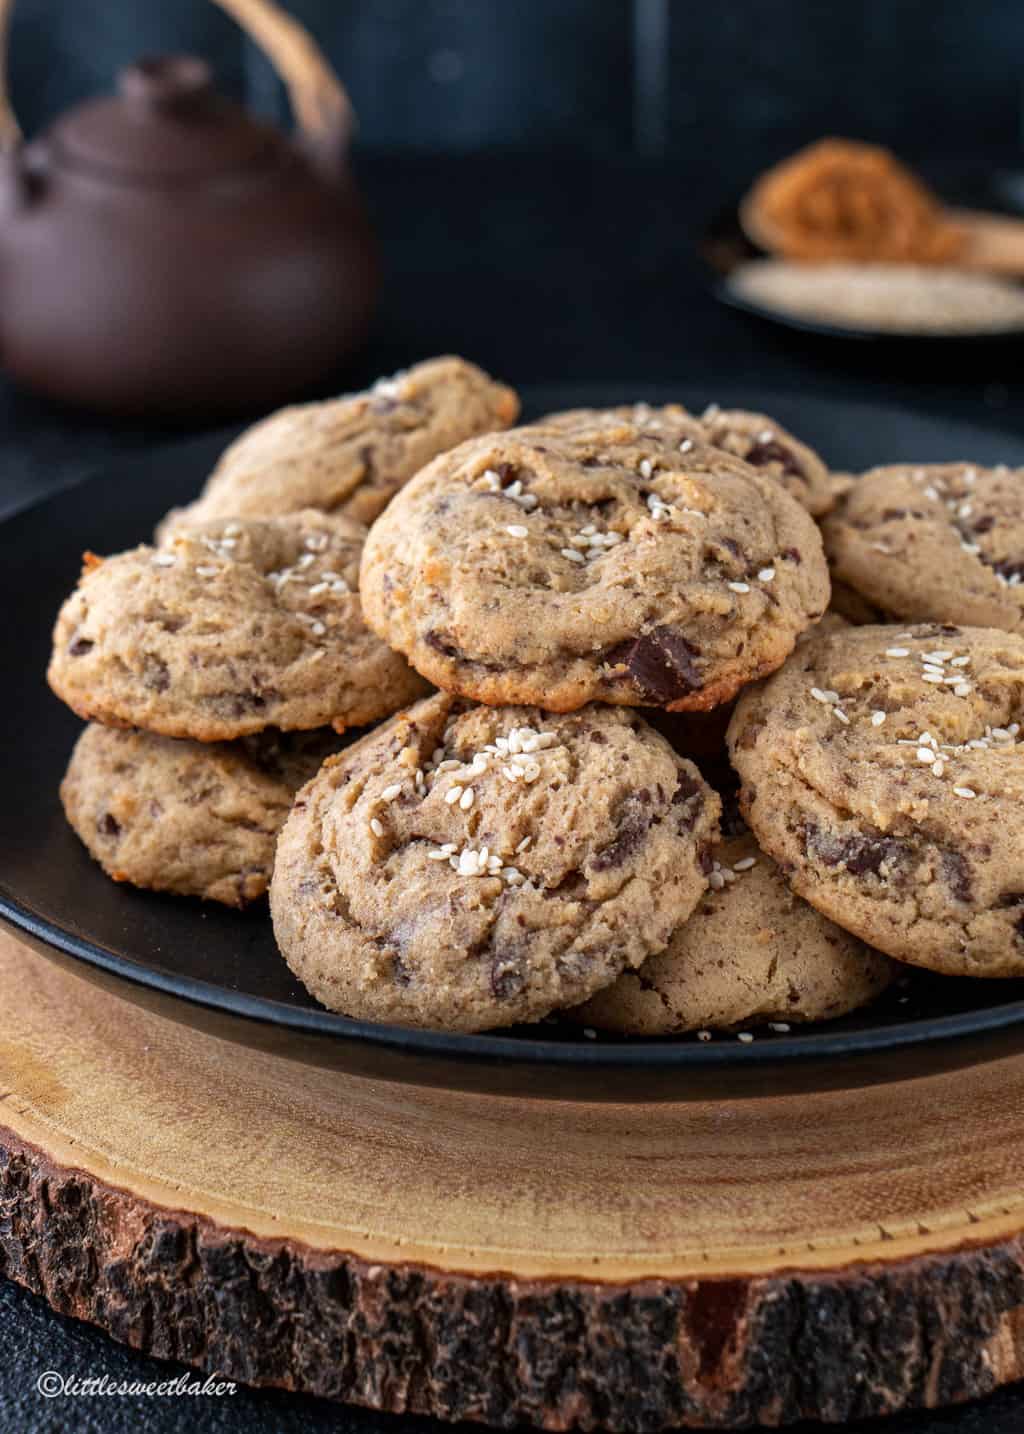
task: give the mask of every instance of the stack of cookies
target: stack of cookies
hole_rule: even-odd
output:
[[[1024,974],[1024,765],[1018,740],[1024,697],[1024,641],[1009,624],[1019,578],[1003,527],[1023,477],[918,469],[898,517],[874,516],[872,489],[894,479],[835,480],[817,455],[765,415],[675,407],[569,411],[515,429],[516,396],[460,360],[436,360],[357,398],[285,411],[253,429],[228,450],[197,502],[163,520],[155,547],[93,561],[58,619],[50,683],[91,725],[77,746],[62,793],[69,820],[108,872],[122,880],[241,903],[269,891],[281,954],[315,998],[350,1017],[471,1032],[563,1014],[585,1027],[639,1035],[735,1033],[842,1015],[875,998],[907,961],[961,974]],[[981,591],[976,614],[957,587],[962,629],[928,604],[948,601],[951,584],[914,573],[914,557],[948,541],[920,528],[923,513],[948,526],[1003,596]],[[827,611],[831,583],[820,519],[852,614],[885,617],[860,628]],[[893,544],[891,573],[862,555],[873,541]]]

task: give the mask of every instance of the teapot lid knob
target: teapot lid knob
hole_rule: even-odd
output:
[[[207,100],[213,92],[213,71],[202,58],[188,55],[169,55],[143,58],[122,69],[118,76],[118,93],[132,105],[167,111],[181,111]]]

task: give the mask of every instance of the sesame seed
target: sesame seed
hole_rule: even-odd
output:
[[[831,710],[836,718],[844,725],[850,725],[850,718],[839,706],[833,706]]]
[[[909,650],[905,648],[899,648],[896,647],[887,649],[885,655],[892,658],[900,658],[909,656],[910,654]]]
[[[923,654],[922,660],[931,663],[942,663],[951,659],[955,655],[950,651],[937,651],[935,652]]]
[[[679,445],[679,451],[684,454],[689,452],[693,447],[693,440],[689,438],[685,438]]]
[[[754,1041],[754,1035],[749,1032],[739,1032],[737,1035],[737,1040],[743,1043],[750,1043]]]
[[[955,786],[953,789],[954,794],[962,798],[969,799],[975,798],[977,794],[974,789],[964,786]]]
[[[448,759],[438,760],[435,753],[435,759],[436,764],[435,771],[439,774],[443,772],[456,769],[462,765],[457,759]],[[436,749],[440,751],[444,749]]]
[[[522,774],[520,770],[510,766],[502,767],[502,773],[508,780],[513,782],[517,781]]]
[[[722,890],[726,884],[724,876],[721,871],[717,871],[713,870],[708,877],[710,887],[714,890]]]
[[[965,697],[971,694],[973,689],[969,683],[961,682],[953,687],[954,696]]]
[[[208,565],[197,565],[195,569],[196,574],[201,577],[206,578],[216,575],[218,570],[216,566]]]
[[[932,774],[940,778],[943,774],[945,769],[945,764],[940,760],[936,760],[931,767]]]
[[[707,1042],[712,1040],[712,1033],[708,1030],[701,1030],[697,1032],[697,1039],[702,1042]]]
[[[741,872],[751,869],[757,862],[757,857],[746,857],[734,863],[734,871]]]
[[[943,683],[943,673],[926,670],[921,673],[922,680],[933,683]]]
[[[727,585],[729,589],[737,593],[743,594],[751,592],[748,584],[744,582],[729,582]]]
[[[323,636],[326,632],[326,628],[323,622],[315,619],[310,625],[310,630],[314,636]]]
[[[517,855],[518,854],[524,852],[532,842],[533,838],[532,835],[527,835],[519,842],[515,849]]]
[[[327,548],[328,540],[328,535],[323,533],[316,533],[308,535],[304,540],[304,544],[305,548],[312,552],[320,552]]]
[[[151,559],[151,565],[159,567],[169,567],[175,565],[177,559],[174,555],[162,553],[155,553]]]
[[[384,803],[389,803],[401,794],[402,788],[402,783],[395,783],[383,789],[380,794],[380,798]]]
[[[444,798],[445,804],[452,805],[459,800],[464,790],[461,785],[455,784],[446,793]]]
[[[518,524],[513,524],[506,527],[506,532],[511,536],[517,538],[522,538],[528,536],[528,530],[525,526]]]
[[[385,829],[383,825],[379,819],[375,817],[370,820],[370,828],[374,835],[378,837],[383,837]]]
[[[769,1027],[772,1031],[780,1033],[788,1033],[791,1029],[790,1024],[785,1022],[769,1022]]]
[[[918,762],[925,763],[930,765],[935,759],[934,753],[930,747],[922,746],[917,749],[916,755]]]
[[[831,696],[825,691],[816,687],[811,687],[811,695],[813,699],[819,702],[827,704],[833,700]]]
[[[646,458],[639,463],[639,471],[642,477],[648,479],[652,476],[653,469],[652,462]]]
[[[766,583],[771,582],[775,576],[775,571],[774,567],[767,567],[760,570],[757,575],[759,580]]]
[[[475,793],[473,788],[466,788],[462,793],[459,802],[460,809],[467,810],[472,806],[475,799]]]
[[[872,725],[877,727],[883,725],[886,720],[886,713],[881,710],[874,710],[871,715],[871,721]]]
[[[582,554],[576,550],[571,548],[562,548],[560,551],[562,556],[575,563],[582,564],[586,561]]]
[[[435,849],[427,852],[427,859],[431,861],[449,861],[450,853],[442,849]]]
[[[969,665],[971,658],[966,655],[952,658],[950,665],[957,667],[963,667]]]

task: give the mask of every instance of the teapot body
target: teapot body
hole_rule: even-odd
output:
[[[82,166],[45,162],[37,173],[16,155],[9,157],[0,200],[0,363],[17,380],[56,399],[122,415],[213,417],[273,406],[327,382],[366,335],[376,295],[377,268],[372,237],[355,188],[343,179],[327,180],[297,148],[286,162],[185,184],[132,182]]]

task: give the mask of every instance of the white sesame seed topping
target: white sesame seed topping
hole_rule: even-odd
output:
[[[937,651],[929,653],[922,654],[922,661],[932,663],[942,663],[953,658],[954,654],[950,651]]]
[[[694,447],[693,440],[689,438],[684,438],[679,445],[679,451],[684,454],[689,452]]]
[[[961,697],[965,697],[971,694],[972,690],[971,685],[965,682],[958,682],[953,688],[954,695]]]
[[[963,786],[954,786],[953,791],[955,795],[965,799],[971,799],[975,798],[977,794],[975,790],[969,787]]]
[[[475,799],[475,793],[473,788],[467,787],[462,793],[459,799],[459,805],[461,810],[468,810],[472,806]]]
[[[765,567],[759,571],[757,575],[759,580],[766,583],[771,582],[775,576],[775,571],[774,567]]]
[[[574,549],[570,548],[562,548],[560,551],[562,556],[568,560],[578,564],[582,564],[586,561],[582,554]]]
[[[725,878],[720,870],[713,870],[708,877],[710,887],[714,890],[722,890],[725,885]]]
[[[530,845],[533,839],[532,835],[527,835],[519,842],[515,849],[517,855],[525,851]]]
[[[921,675],[923,680],[927,682],[941,684],[944,680],[942,672],[937,672],[925,670]]]
[[[932,774],[938,777],[942,777],[945,769],[945,764],[940,760],[936,760],[931,767]]]
[[[742,872],[751,869],[757,862],[757,857],[746,857],[734,863],[733,869],[738,872]]]
[[[881,710],[874,710],[871,715],[871,721],[872,725],[877,727],[883,725],[886,720],[886,713]]]
[[[754,1035],[749,1032],[739,1032],[737,1035],[737,1040],[743,1043],[750,1043],[754,1041]]]
[[[639,471],[642,477],[648,479],[652,476],[653,470],[653,465],[649,459],[643,458],[639,465]]]
[[[374,816],[370,821],[369,825],[373,834],[378,837],[383,837],[385,829],[381,821]]]
[[[151,565],[159,567],[170,567],[175,565],[176,561],[176,557],[172,554],[160,553],[155,553],[151,559]]]
[[[934,754],[930,747],[922,746],[917,749],[916,755],[918,762],[925,763],[930,765],[935,759]]]
[[[751,592],[748,583],[738,581],[732,581],[727,584],[730,590],[737,593],[744,594]]]
[[[518,524],[513,524],[506,527],[506,532],[511,536],[517,538],[528,537],[528,530],[525,526]]]
[[[904,648],[894,647],[886,650],[885,655],[892,658],[902,658],[910,655],[909,649]]]
[[[319,620],[313,620],[310,625],[310,630],[314,636],[321,636],[325,635],[327,629],[324,623]]]
[[[403,789],[401,783],[395,783],[383,789],[379,796],[382,802],[389,803],[399,796]]]
[[[708,1030],[701,1030],[697,1032],[697,1040],[703,1042],[708,1042],[712,1040],[712,1033]]]
[[[461,785],[455,784],[445,793],[444,800],[446,804],[452,805],[461,798],[464,789]]]
[[[844,725],[850,725],[850,718],[839,706],[833,705],[831,709],[835,717]]]
[[[314,533],[307,536],[304,540],[304,547],[311,552],[319,552],[326,549],[328,542],[328,535],[324,533]]]
[[[779,1033],[788,1033],[791,1029],[790,1024],[785,1022],[769,1022],[769,1028],[773,1031]]]
[[[969,665],[971,660],[969,655],[964,655],[952,658],[950,665],[956,667],[963,667]]]

